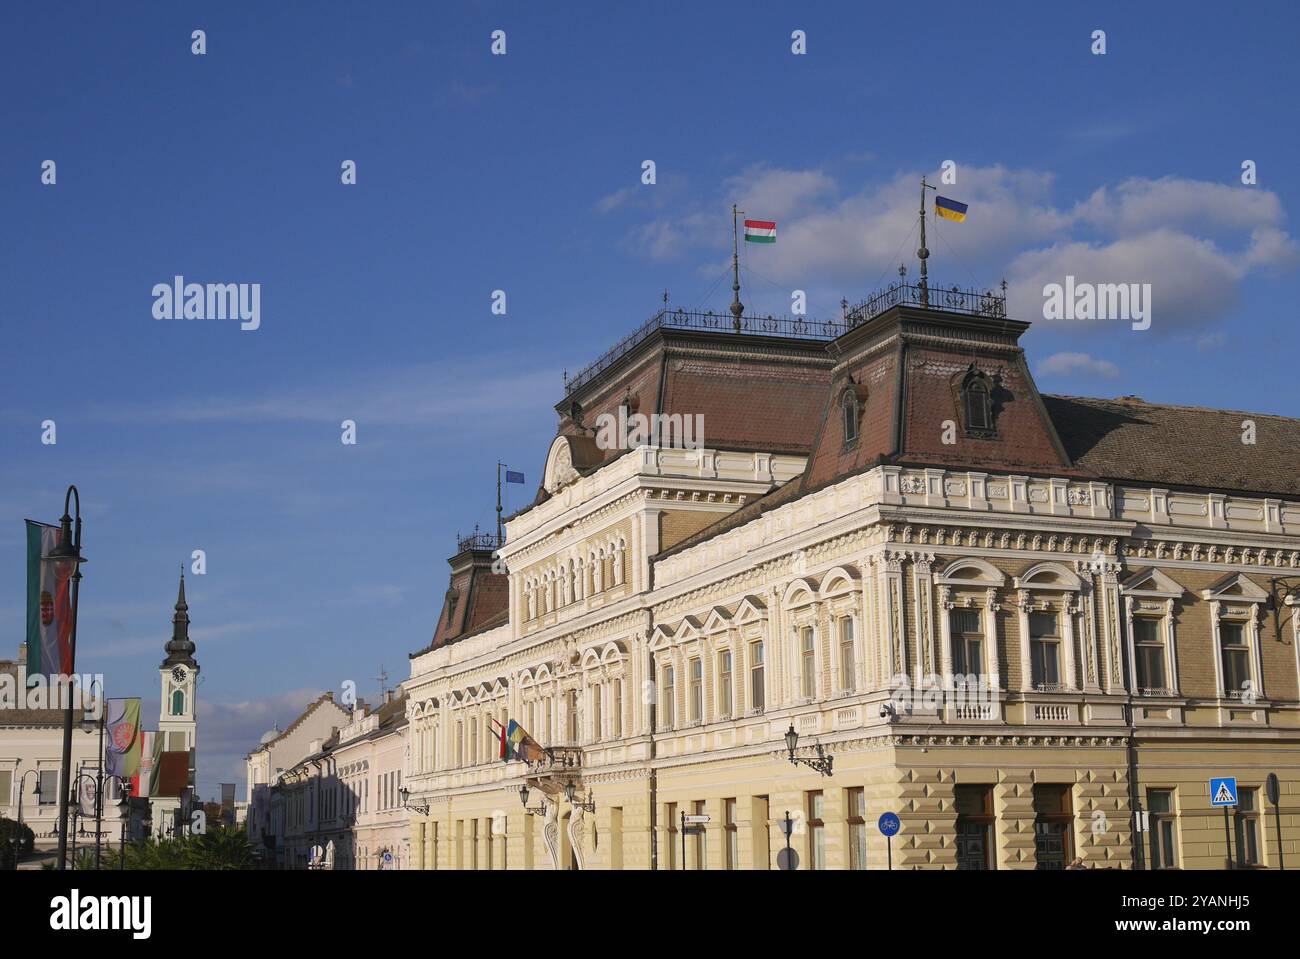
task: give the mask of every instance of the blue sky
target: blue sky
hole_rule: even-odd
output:
[[[457,532],[492,524],[496,460],[525,471],[534,490],[561,394],[561,370],[579,370],[660,306],[725,308],[730,202],[778,223],[778,244],[746,252],[745,299],[752,311],[788,312],[792,288],[806,289],[814,317],[873,291],[915,247],[916,180],[953,159],[959,179],[943,193],[970,204],[970,218],[930,236],[934,280],[987,287],[1007,276],[1015,315],[1036,320],[1043,279],[1066,274],[1154,284],[1153,328],[1039,321],[1024,341],[1043,390],[1297,415],[1293,321],[1300,283],[1291,219],[1296,207],[1295,6],[1279,2],[1228,15],[1212,4],[927,4],[671,3],[149,4],[5,4],[0,20],[0,518],[0,656],[13,656],[23,635],[23,517],[56,520],[67,482],[82,488],[87,556],[77,670],[106,672],[112,692],[155,699],[179,565],[204,548],[209,570],[188,585],[201,670],[200,789],[242,777],[240,757],[275,720],[283,726],[314,693],[352,679],[370,697],[381,662],[396,681],[431,634]],[[261,329],[242,332],[234,321],[154,321],[151,288],[179,273],[191,281],[261,283]],[[339,443],[341,420],[357,421],[358,445]],[[506,30],[507,55],[489,55],[490,32]],[[342,161],[357,161],[358,185],[340,185]],[[1240,185],[1242,161],[1256,161],[1259,184]],[[193,29],[207,31],[207,55],[190,54]],[[1106,30],[1107,55],[1090,54],[1092,30]],[[792,30],[807,31],[807,55],[790,53]],[[506,316],[489,312],[494,289],[507,291]],[[57,422],[57,445],[40,444],[44,419]],[[44,160],[57,162],[57,185],[40,184]],[[657,183],[640,184],[643,160],[656,162]]]

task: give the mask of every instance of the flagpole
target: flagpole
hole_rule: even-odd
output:
[[[733,203],[732,211],[733,218],[733,302],[730,307],[730,312],[734,315],[733,327],[736,332],[741,332],[741,317],[744,307],[739,298],[740,287],[738,269],[737,206]]]
[[[99,738],[98,765],[96,787],[96,850],[95,855],[97,872],[101,867],[101,848],[102,826],[104,747],[103,742],[106,720],[106,704],[104,700],[104,691],[102,683],[99,692],[99,704],[101,715]]]
[[[936,189],[927,184],[924,175],[921,182],[920,223],[920,247],[917,252],[920,263],[920,278],[919,282],[920,302],[923,307],[928,307],[928,286],[927,261],[929,254],[926,244],[925,193],[925,188]]]
[[[71,615],[69,645],[68,668],[62,683],[67,699],[64,717],[58,823],[57,870],[67,870],[69,790],[71,784],[73,719],[72,679],[75,674],[75,663],[80,574],[80,565],[84,560],[81,554],[81,523],[79,492],[73,484],[65,495],[65,510],[60,522],[61,533],[59,542],[43,560],[58,563],[70,562],[73,568],[71,574]],[[75,531],[69,509],[74,497],[76,510]]]
[[[496,486],[497,497],[496,510],[496,523],[497,529],[496,534],[498,547],[502,544],[502,499],[501,470],[502,464],[498,461],[497,465]]]

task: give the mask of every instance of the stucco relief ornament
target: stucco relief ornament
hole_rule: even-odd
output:
[[[1067,504],[1079,506],[1083,505],[1091,505],[1092,500],[1091,493],[1088,489],[1076,488],[1071,487],[1067,492]]]
[[[558,820],[559,812],[559,803],[547,795],[544,800],[546,808],[543,827],[543,838],[553,870],[560,870],[560,828]]]
[[[574,805],[571,810],[569,825],[569,835],[573,856],[578,869],[582,870],[586,868],[585,833],[586,835],[585,810],[581,805]]]
[[[919,476],[909,475],[901,477],[900,484],[900,491],[906,494],[920,494],[925,492],[926,488],[924,478]]]

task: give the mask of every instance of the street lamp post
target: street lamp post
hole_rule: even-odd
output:
[[[130,804],[131,790],[130,781],[126,776],[120,777],[121,783],[122,798],[119,804],[123,812],[120,824],[121,824],[119,854],[119,871],[124,870],[126,833],[130,822]]]
[[[32,769],[24,772],[20,779],[18,793],[17,816],[17,826],[21,827],[23,823],[23,794],[25,790],[25,784],[26,776],[33,774],[37,775],[35,794],[39,804],[40,790],[39,769]],[[18,828],[15,835],[15,867],[17,867],[18,859],[20,855],[22,844],[21,828]]]
[[[519,787],[520,800],[527,815],[544,815],[546,811],[546,807],[544,802],[536,807],[529,807],[528,802],[530,788],[526,782]]]
[[[428,816],[430,811],[430,806],[425,803],[412,803],[408,802],[410,793],[408,788],[404,786],[399,789],[399,796],[403,807],[420,815],[424,816]]]
[[[792,722],[785,736],[789,762],[795,765],[805,765],[823,775],[828,777],[832,776],[833,756],[827,755],[823,746],[819,743],[815,744],[817,759],[812,759],[796,756],[795,753],[798,743],[799,736]]]
[[[72,729],[74,704],[71,692],[71,678],[75,671],[79,583],[81,579],[80,567],[85,561],[81,554],[81,523],[79,493],[73,484],[65,493],[65,508],[61,521],[61,535],[58,543],[43,560],[61,569],[70,565],[71,597],[71,611],[68,674],[65,678],[67,701],[65,709],[61,771],[62,785],[59,796],[58,843],[58,870],[67,869],[68,788],[71,778]],[[75,532],[69,508],[75,500]]]
[[[589,795],[586,799],[580,800],[577,797],[576,784],[571,781],[564,786],[564,793],[566,801],[573,807],[583,809],[585,813],[594,814],[595,810],[595,800]]]
[[[72,815],[72,831],[71,866],[75,870],[77,832],[79,820],[83,820],[80,801],[77,797],[80,782],[84,779],[95,781],[95,777],[83,772],[76,777],[71,785],[73,794],[71,811]]]

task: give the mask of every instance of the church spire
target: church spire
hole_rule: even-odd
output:
[[[164,667],[180,664],[197,667],[193,657],[196,647],[187,634],[190,621],[185,593],[185,582],[182,565],[173,623],[173,634],[171,640],[165,646],[167,657],[163,664]]]

